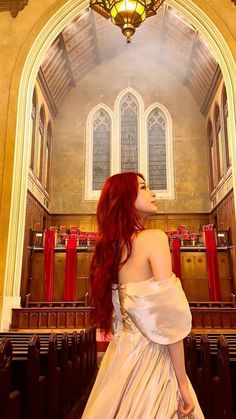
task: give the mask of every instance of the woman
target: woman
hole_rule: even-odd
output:
[[[102,330],[108,332],[111,328],[113,310],[113,338],[105,354],[95,383],[83,415],[83,419],[173,419],[183,417],[200,419],[204,418],[192,387],[186,375],[184,363],[183,338],[191,331],[191,316],[188,304],[179,281],[172,272],[171,259],[167,237],[163,231],[151,229],[146,231],[143,226],[144,217],[157,213],[155,195],[148,189],[144,178],[141,174],[129,172],[115,175],[107,179],[103,188],[97,210],[97,216],[99,228],[99,238],[92,261],[90,273],[93,301],[95,306],[96,318]]]

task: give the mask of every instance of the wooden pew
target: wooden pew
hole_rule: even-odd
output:
[[[212,375],[212,371],[210,355],[210,345],[209,338],[207,334],[202,334],[200,343],[201,347],[200,357],[201,361],[201,365],[198,369],[198,384],[200,403],[205,415],[208,419],[212,417],[212,404],[213,406],[212,399],[213,401],[212,394],[212,386],[208,383],[211,383]]]
[[[189,338],[189,377],[192,384],[196,392],[197,392],[197,364],[198,366],[197,358],[197,354],[196,337],[194,333],[190,333]]]
[[[93,376],[97,371],[97,346],[96,337],[96,333],[97,329],[95,324],[94,326],[91,327],[92,339],[92,366]]]
[[[86,377],[86,385],[88,385],[92,377],[92,356],[91,337],[91,331],[90,329],[86,329],[85,332],[85,337],[86,363],[86,372],[87,370]]]
[[[222,334],[218,339],[217,364],[217,375],[213,377],[213,391],[214,407],[213,414],[215,419],[233,419],[233,407],[232,388],[230,366],[229,346],[227,341]]]
[[[236,370],[236,335],[227,335],[228,339],[224,336],[202,334],[200,337],[192,333],[187,337],[187,348],[184,352],[187,354],[186,367],[188,374],[196,391],[198,398],[204,414],[207,419],[233,419],[233,388],[232,383],[236,387],[236,376],[233,383],[231,381],[231,377],[234,377],[233,371]]]
[[[60,416],[60,400],[61,378],[61,369],[58,365],[58,356],[57,335],[54,333],[52,333],[49,340],[48,351],[47,377],[46,405],[46,419],[58,419]]]
[[[69,357],[69,340],[68,333],[66,332],[62,335],[61,346],[60,356],[61,378],[61,407],[62,415],[64,415],[69,411],[72,399],[72,376],[73,378],[72,369],[72,362]]]
[[[81,378],[81,389],[83,392],[86,388],[86,379],[87,369],[86,371],[87,365],[87,356],[86,347],[85,334],[83,330],[81,330],[79,334],[80,345],[79,348],[80,363],[81,367],[80,366]]]
[[[28,353],[26,369],[26,404],[25,406],[27,414],[27,419],[45,419],[45,399],[46,381],[45,376],[40,375],[40,340],[38,336],[34,335],[30,340],[28,348]]]
[[[82,386],[81,379],[82,381],[81,372],[81,366],[79,350],[79,336],[77,331],[74,331],[72,335],[71,353],[72,369],[72,396],[74,400],[81,394]]]
[[[19,391],[11,391],[11,379],[12,357],[12,347],[11,343],[9,339],[4,338],[0,340],[0,418],[3,419],[11,418],[12,419],[20,419],[20,404],[21,396]]]
[[[235,303],[231,302],[190,302],[190,306],[192,317],[192,327],[195,329],[202,329],[206,328],[211,329],[236,329],[236,308]]]
[[[64,417],[71,407],[81,399],[81,405],[86,402],[86,396],[91,383],[91,377],[94,373],[95,365],[97,364],[96,355],[96,330],[93,328],[87,332],[81,331],[79,334],[75,331],[73,335],[66,334],[50,335],[48,332],[32,338],[32,333],[0,333],[0,337],[6,336],[10,336],[13,342],[13,381],[16,385],[13,387],[19,389],[22,395],[21,412],[22,418],[33,419],[44,418],[56,419]],[[28,348],[30,342],[30,347],[34,346],[36,361],[33,369],[34,380],[31,376],[31,384],[27,384],[30,367],[28,358],[30,351]],[[40,399],[33,402],[36,393],[34,390],[34,397],[29,396],[38,385],[39,390],[36,396]],[[59,397],[57,390],[60,386]],[[50,398],[46,397],[50,394]],[[44,406],[42,407],[42,399]],[[36,406],[39,406],[36,411]]]

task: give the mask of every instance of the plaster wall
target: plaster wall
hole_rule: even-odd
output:
[[[65,99],[59,114],[54,121],[54,147],[53,151],[51,203],[50,212],[57,213],[92,213],[96,211],[96,201],[84,201],[84,191],[86,121],[88,114],[92,108],[102,102],[114,111],[114,103],[118,94],[129,85],[142,96],[145,109],[156,101],[163,105],[169,110],[173,123],[174,151],[175,200],[159,201],[158,208],[160,212],[208,212],[210,208],[208,185],[208,176],[205,131],[205,121],[189,91],[180,81],[151,59],[153,55],[151,48],[147,54],[148,46],[133,48],[132,52],[121,55],[96,67],[73,88]]]

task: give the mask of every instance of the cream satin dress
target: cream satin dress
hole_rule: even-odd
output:
[[[191,315],[188,303],[179,279],[173,273],[170,278],[160,281],[149,280],[118,286],[113,289],[114,321],[114,335],[104,356],[99,372],[82,417],[84,419],[178,419],[178,400],[180,396],[177,380],[174,372],[167,345],[183,339],[191,331]],[[189,387],[195,406],[192,418],[200,419],[204,417],[190,382]]]

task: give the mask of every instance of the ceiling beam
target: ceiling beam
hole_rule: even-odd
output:
[[[63,36],[63,33],[61,32],[58,37],[60,42],[60,45],[62,49],[68,72],[70,79],[70,85],[74,87],[76,84],[74,76],[72,70],[68,54],[65,43]]]
[[[164,5],[164,9],[161,26],[160,31],[159,40],[159,44],[157,54],[157,60],[160,64],[162,57],[164,42],[164,36],[166,29],[166,25],[168,14],[168,7],[165,3]]]
[[[95,49],[96,53],[96,57],[95,61],[97,65],[99,65],[101,64],[101,60],[99,48],[98,44],[97,33],[95,24],[95,20],[94,15],[92,11],[90,11],[90,17],[89,17],[91,24],[91,28],[93,36],[94,42],[93,42],[96,48]]]
[[[184,79],[183,84],[187,86],[189,81],[189,76],[193,61],[193,59],[195,52],[198,41],[198,31],[196,31],[193,38],[192,46],[187,67],[186,72]]]

